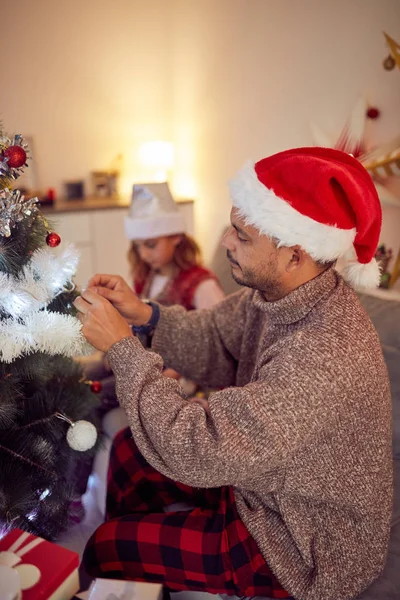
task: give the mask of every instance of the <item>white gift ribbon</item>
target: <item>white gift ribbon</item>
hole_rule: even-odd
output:
[[[31,534],[24,532],[17,539],[9,548],[8,550],[0,552],[0,600],[21,600],[22,595],[22,591],[30,588],[37,584],[41,576],[40,570],[35,565],[29,564],[22,564],[22,557],[44,541],[42,538],[36,538],[24,546],[23,545],[26,540]]]

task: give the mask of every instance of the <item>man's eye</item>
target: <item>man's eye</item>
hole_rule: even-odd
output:
[[[243,242],[247,242],[249,240],[242,238],[238,235],[238,237],[237,235],[239,241]]]

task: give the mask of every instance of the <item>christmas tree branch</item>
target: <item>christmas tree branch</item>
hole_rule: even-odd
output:
[[[16,458],[29,465],[39,469],[57,478],[58,477],[56,473],[54,471],[50,471],[39,464],[34,462],[27,458],[22,455],[19,454],[0,444],[0,449],[11,455],[15,458]]]

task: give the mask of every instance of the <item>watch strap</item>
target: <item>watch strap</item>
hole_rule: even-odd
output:
[[[150,301],[146,302],[152,308],[152,312],[151,316],[149,320],[146,324],[139,326],[132,326],[133,332],[137,334],[149,335],[153,332],[157,325],[160,317],[160,309],[158,304]]]

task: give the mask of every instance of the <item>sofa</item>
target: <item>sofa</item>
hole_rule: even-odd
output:
[[[387,560],[384,570],[374,583],[364,592],[360,595],[358,600],[400,600],[400,594],[400,297],[392,296],[387,292],[387,297],[363,294],[359,295],[360,301],[368,313],[379,334],[385,359],[388,369],[391,386],[392,398],[393,439],[394,495],[394,501],[390,542]]]

